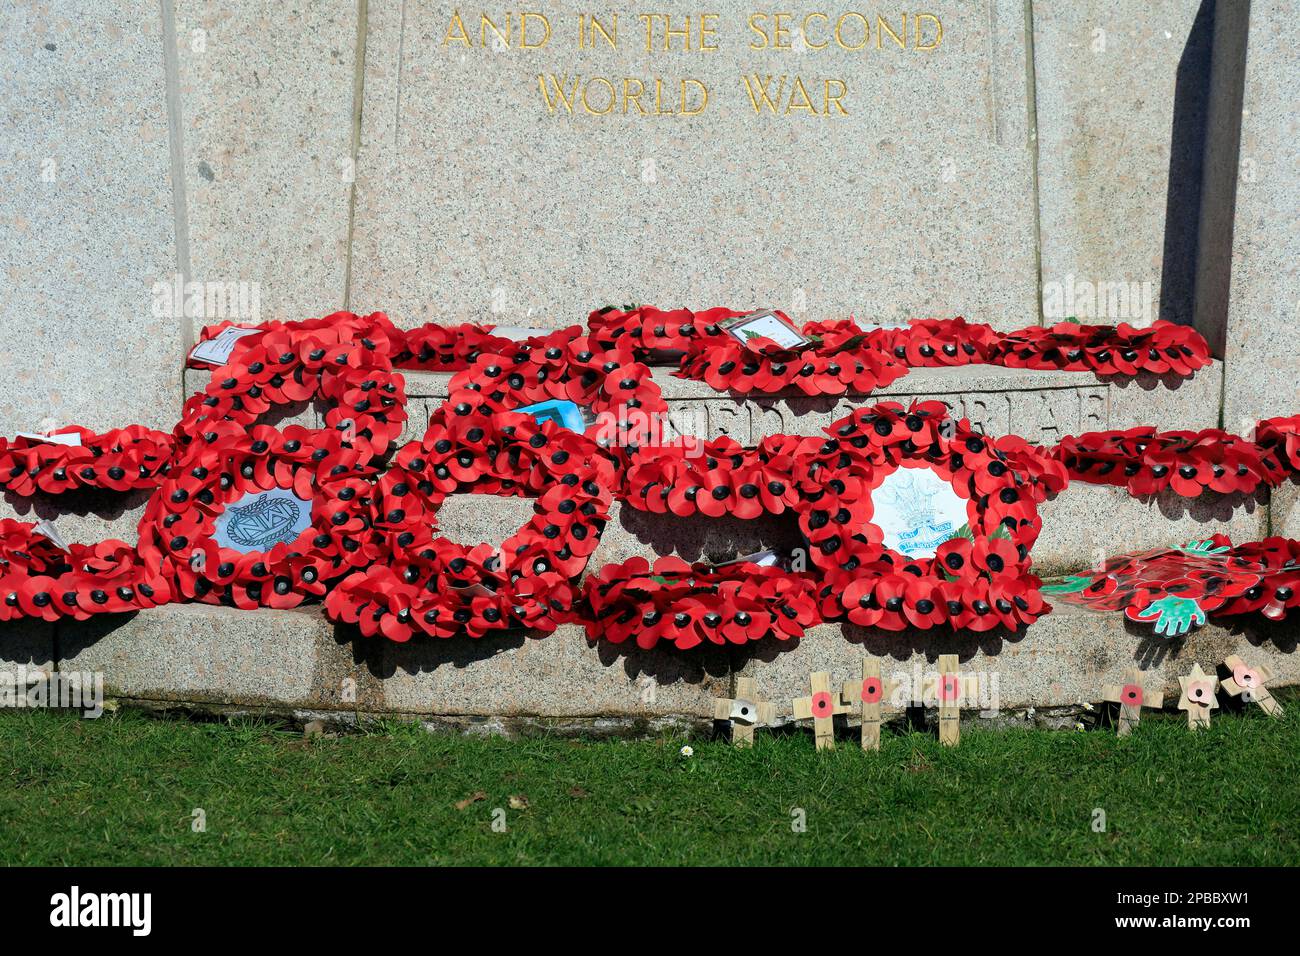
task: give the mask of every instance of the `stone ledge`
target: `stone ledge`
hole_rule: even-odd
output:
[[[882,656],[885,675],[932,670],[940,653],[958,653],[963,670],[996,674],[1000,710],[1067,706],[1099,701],[1102,685],[1118,681],[1134,663],[1157,673],[1168,695],[1176,692],[1176,677],[1198,662],[1209,671],[1232,652],[1271,667],[1278,675],[1272,686],[1300,685],[1299,622],[1272,624],[1258,617],[1202,627],[1177,644],[1155,638],[1113,614],[1097,614],[1059,603],[1056,610],[1021,633],[881,632],[837,624],[820,625],[799,640],[690,652],[588,643],[580,627],[566,625],[550,636],[514,633],[487,639],[416,640],[404,645],[363,637],[328,623],[317,609],[241,611],[198,605],[164,607],[126,617],[60,625],[56,635],[61,670],[102,671],[109,695],[165,705],[246,709],[291,715],[300,711],[431,716],[462,723],[495,718],[558,720],[708,718],[714,698],[731,693],[736,673],[755,677],[760,697],[777,702],[779,715],[790,715],[790,698],[806,693],[809,671],[828,670],[836,683],[855,678],[865,651]]]
[[[1039,371],[987,365],[914,369],[902,379],[866,395],[811,397],[797,393],[751,396],[718,393],[703,383],[673,377],[671,367],[653,367],[652,376],[663,392],[672,426],[682,433],[710,438],[725,434],[748,446],[771,434],[816,434],[852,409],[882,401],[941,400],[975,425],[994,435],[1017,434],[1037,443],[1052,444],[1069,434],[1150,424],[1164,430],[1204,428],[1218,426],[1223,365],[1219,361],[1186,379],[1168,378],[1145,374],[1130,378],[1103,378],[1088,372]],[[421,438],[431,412],[445,401],[452,374],[403,370],[408,398],[409,421],[397,443]],[[186,389],[197,391],[207,382],[207,372],[190,370],[186,374]],[[309,409],[290,420],[316,428],[321,421],[320,409]]]
[[[654,367],[651,374],[668,404],[673,426],[683,433],[709,439],[725,433],[747,446],[770,434],[815,434],[854,408],[882,401],[940,400],[991,435],[1017,434],[1037,443],[1054,443],[1069,434],[1150,424],[1164,430],[1214,427],[1218,425],[1223,365],[1218,361],[1185,379],[1150,375],[1102,378],[1089,372],[1040,371],[987,365],[916,369],[892,384],[865,395],[809,397],[797,392],[753,397],[719,393],[704,383],[674,377],[671,367]],[[435,409],[446,397],[451,373],[403,372],[408,396]]]

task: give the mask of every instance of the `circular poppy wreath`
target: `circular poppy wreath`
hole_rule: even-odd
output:
[[[465,408],[488,414],[510,410],[550,400],[572,401],[595,423],[592,433],[614,461],[627,450],[658,441],[668,408],[647,366],[636,361],[630,348],[622,346],[606,347],[576,326],[522,343],[511,343],[508,351],[481,353],[470,367],[452,377],[447,405],[458,413]]]
[[[174,580],[176,596],[238,607],[296,607],[309,597],[323,595],[328,584],[367,560],[366,540],[370,527],[369,505],[374,471],[365,466],[363,451],[344,445],[338,434],[291,425],[282,431],[266,425],[213,442],[197,442],[177,463],[149,503],[140,524],[138,553],[144,565]],[[224,515],[227,522],[226,543],[219,538],[217,527]],[[238,517],[249,530],[240,535],[230,526]],[[303,504],[310,508],[310,522],[304,522]]]
[[[581,592],[574,584],[600,540],[613,497],[614,467],[592,440],[547,420],[539,424],[532,416],[506,412],[484,414],[463,403],[436,411],[422,440],[404,445],[377,484],[372,505],[373,547],[385,562],[348,576],[327,597],[326,610],[335,619],[360,625],[362,633],[404,642],[417,632],[444,638],[463,630],[475,637],[518,625],[552,632],[572,611]],[[487,544],[468,546],[436,536],[436,513],[448,494],[467,493],[535,496],[533,517],[498,548]]]
[[[902,377],[910,367],[933,367],[979,363],[1046,370],[1087,371],[1105,375],[1132,375],[1141,372],[1186,376],[1212,362],[1207,342],[1194,329],[1159,320],[1146,328],[1059,323],[1050,327],[1034,326],[1004,334],[985,324],[968,323],[962,318],[912,320],[906,327],[863,330],[849,320],[804,325],[803,334],[812,344],[797,353],[775,353],[770,343],[749,350],[716,325],[720,321],[746,314],[721,307],[696,313],[684,309],[665,311],[649,306],[606,307],[592,313],[588,321],[592,335],[607,343],[631,344],[637,350],[679,356],[681,374],[725,390],[776,391],[795,386],[811,394],[832,394],[848,391],[864,392]]]
[[[631,456],[622,481],[620,498],[635,508],[653,513],[671,513],[681,517],[729,515],[747,520],[766,514],[779,515],[797,504],[799,491],[793,478],[798,458],[813,453],[823,442],[816,437],[774,436],[763,438],[755,449],[744,449],[732,438],[723,436],[708,441],[680,440]]]
[[[146,572],[138,562],[134,548],[119,540],[109,540],[90,546],[74,543],[65,551],[36,531],[36,525],[4,518],[0,522],[0,622],[21,618],[35,618],[51,621],[69,617],[82,621],[94,614],[138,610],[169,603],[174,595],[166,575]]]
[[[180,422],[173,431],[180,455],[196,435],[213,444],[223,423],[250,426],[269,410],[323,397],[329,404],[323,423],[368,457],[383,455],[400,432],[407,416],[403,377],[392,370],[392,351],[400,335],[381,312],[364,318],[350,313],[336,313],[325,318],[296,323],[268,323],[261,332],[238,340],[226,365],[214,368],[208,386],[185,402]]]
[[[1290,468],[1288,462],[1275,451],[1277,445],[1263,446],[1218,429],[1160,432],[1151,427],[1088,433],[1063,439],[1051,453],[1066,466],[1071,478],[1126,487],[1133,496],[1153,495],[1168,489],[1183,497],[1195,497],[1208,490],[1221,493],[1249,493],[1262,485],[1277,486]],[[1265,433],[1276,443],[1283,437],[1279,432]]]
[[[156,487],[160,476],[170,467],[175,443],[171,435],[137,425],[98,434],[78,426],[69,426],[50,433],[51,437],[75,435],[78,444],[72,445],[57,441],[46,442],[21,436],[10,442],[0,437],[0,486],[24,498],[38,492],[56,495],[87,488],[123,491]]]
[[[1045,462],[1019,439],[997,439],[972,431],[966,421],[953,419],[942,402],[921,402],[906,408],[896,402],[860,409],[826,429],[831,436],[813,456],[799,457],[794,477],[800,492],[795,508],[810,549],[810,559],[823,575],[818,595],[825,618],[846,616],[852,623],[892,630],[948,626],[979,631],[999,625],[1018,629],[1045,612],[1037,578],[1030,574],[1030,551],[1042,526],[1036,505],[1065,484],[1064,471]],[[888,475],[907,467],[927,468],[946,481],[967,504],[968,529],[939,545],[933,558],[911,558],[883,546],[881,529],[873,523],[872,493]]]
[[[821,622],[816,599],[816,582],[812,576],[747,562],[721,566],[690,564],[674,556],[664,556],[651,564],[640,556],[606,566],[584,581],[584,594],[591,613],[583,620],[590,639],[602,638],[620,644],[635,636],[636,645],[647,650],[663,640],[684,651],[702,644],[742,644],[774,636],[781,640],[801,636],[807,628]]]
[[[1292,473],[1300,472],[1300,416],[1291,416],[1268,419],[1258,422],[1255,431],[1256,443],[1276,460],[1279,470]]]

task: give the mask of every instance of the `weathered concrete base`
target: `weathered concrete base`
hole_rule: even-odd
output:
[[[781,723],[790,719],[792,697],[806,695],[809,671],[829,670],[835,685],[857,677],[864,652],[880,656],[885,677],[926,680],[941,653],[957,653],[963,673],[980,675],[982,695],[971,718],[1062,707],[1063,720],[1102,697],[1102,688],[1135,664],[1154,673],[1169,697],[1176,697],[1177,677],[1198,663],[1209,672],[1233,652],[1276,671],[1275,687],[1300,684],[1300,621],[1272,624],[1257,616],[1201,628],[1179,642],[1156,638],[1113,614],[1097,614],[1064,604],[1022,633],[883,632],[836,624],[819,625],[799,640],[680,653],[667,648],[643,651],[632,646],[590,645],[580,628],[566,625],[550,636],[516,633],[488,639],[415,640],[403,645],[363,637],[328,623],[317,609],[247,612],[193,605],[161,608],[125,617],[59,625],[52,638],[60,670],[102,671],[109,695],[155,707],[280,714],[305,720],[324,715],[347,724],[375,716],[405,717],[480,733],[658,733],[680,720],[688,727],[710,721],[714,698],[732,694],[736,674],[754,677],[760,698],[775,702]],[[42,630],[4,625],[7,655],[37,661],[45,647]],[[32,649],[14,651],[26,639]]]
[[[1300,538],[1300,477],[1291,477],[1272,492],[1270,504],[1270,534],[1291,538]]]
[[[128,708],[168,719],[211,720],[234,720],[254,718],[293,729],[336,737],[352,734],[382,732],[384,728],[403,723],[417,724],[428,733],[475,737],[639,740],[661,738],[700,740],[729,739],[729,726],[710,717],[672,716],[644,718],[623,716],[554,718],[528,717],[431,716],[415,714],[305,710],[282,711],[266,707],[214,704],[185,704],[141,698],[112,698],[106,705],[107,712]],[[1114,724],[1113,715],[1106,708],[1085,704],[1060,707],[963,712],[962,728],[1005,729],[1029,727],[1046,730],[1085,730]],[[922,731],[937,732],[937,714],[933,711],[907,710],[882,715],[882,724],[895,732]],[[835,717],[836,736],[848,742],[858,740],[860,719],[851,714]],[[787,716],[780,719],[765,732],[777,735],[811,732],[809,727]]]

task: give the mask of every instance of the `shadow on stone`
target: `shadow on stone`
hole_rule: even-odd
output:
[[[64,515],[93,516],[110,522],[118,519],[128,512],[142,508],[153,492],[150,488],[121,493],[97,489],[82,488],[57,496],[38,493],[28,497],[23,497],[8,491],[4,493],[4,500],[22,521],[55,520]]]
[[[821,627],[832,630],[839,629],[844,640],[851,644],[860,645],[865,653],[899,661],[910,661],[917,653],[924,654],[930,664],[936,663],[940,654],[956,653],[960,661],[967,661],[982,653],[987,656],[996,656],[1007,642],[1017,642],[1025,636],[1026,629],[1014,631],[1001,627],[985,632],[939,630],[927,631],[912,628],[896,632],[858,626],[847,622],[831,622]],[[798,638],[784,641],[767,641],[733,647],[731,651],[733,665],[737,671],[752,661],[771,663],[781,656],[797,649],[802,644]]]
[[[664,645],[648,650],[642,649],[633,643],[615,644],[603,640],[594,642],[586,640],[588,648],[594,649],[602,665],[609,667],[621,664],[628,679],[634,681],[641,677],[651,677],[658,685],[669,686],[676,683],[702,684],[709,678],[726,679],[732,671],[732,659],[726,647],[698,648],[683,652]]]
[[[67,620],[59,620],[55,634],[55,644],[60,662],[76,656],[82,651],[92,646],[120,628],[126,626],[140,614],[139,610],[115,614],[98,615],[83,621]]]
[[[1115,375],[1096,375],[1097,379],[1107,385],[1121,390],[1136,389],[1146,392],[1151,392],[1160,389],[1171,391],[1176,391],[1184,386],[1195,374],[1201,374],[1207,370],[1192,372],[1192,376],[1182,376],[1171,372],[1162,374],[1146,371],[1131,376]]]
[[[1251,492],[1224,494],[1210,492],[1204,493],[1195,498],[1184,498],[1169,488],[1153,497],[1140,497],[1143,502],[1154,502],[1162,515],[1172,520],[1188,517],[1199,522],[1228,522],[1240,508],[1253,515],[1258,508],[1267,508],[1269,497],[1268,489],[1260,487]]]
[[[353,626],[338,625],[335,637],[342,643],[352,640],[354,661],[367,667],[376,678],[385,679],[392,678],[399,668],[408,675],[432,672],[444,667],[464,669],[502,653],[521,649],[527,641],[553,638],[550,634],[538,631],[513,631],[496,632],[477,640],[460,633],[445,639],[418,635],[403,644],[380,637],[366,638]],[[373,651],[363,646],[369,641],[379,646]]]
[[[1282,653],[1295,653],[1300,645],[1300,621],[1296,621],[1294,610],[1291,616],[1281,621],[1271,621],[1258,613],[1244,616],[1231,622],[1230,629],[1233,634],[1243,637],[1253,646],[1259,648],[1270,643]]]
[[[700,517],[680,518],[671,514],[656,514],[624,506],[617,516],[618,525],[641,544],[660,556],[675,555],[689,562],[725,562],[744,554],[766,549],[788,553],[804,544],[795,514],[769,515],[750,520],[731,517],[710,518]]]
[[[1192,325],[1193,318],[1204,164],[1211,83],[1211,58],[1214,32],[1215,0],[1202,0],[1186,40],[1176,73],[1173,106],[1159,310],[1159,318],[1185,325]]]

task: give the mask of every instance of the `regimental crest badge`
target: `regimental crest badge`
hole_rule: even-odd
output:
[[[949,483],[931,470],[913,468],[900,468],[886,477],[874,494],[875,514],[873,520],[884,532],[883,545],[910,558],[933,557],[939,546],[959,533],[967,523],[967,503],[958,496]]]
[[[216,520],[214,537],[220,546],[244,553],[268,551],[279,543],[290,543],[310,525],[312,504],[286,490],[277,489],[266,492],[245,494],[239,501],[230,504]]]

